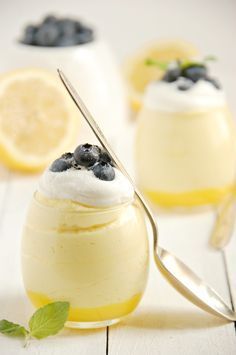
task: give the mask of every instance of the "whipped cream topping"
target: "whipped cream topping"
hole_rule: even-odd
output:
[[[61,172],[53,172],[47,169],[42,176],[39,182],[39,186],[38,191],[48,198],[53,199],[67,199],[95,207],[107,207],[120,204],[132,200],[134,193],[133,187],[128,180],[118,169],[114,168],[115,172],[115,178],[111,181],[106,181],[98,179],[91,170],[83,168],[79,170],[72,168]]]
[[[225,94],[223,90],[215,88],[211,83],[204,80],[200,80],[187,90],[182,91],[177,88],[178,84],[182,83],[185,79],[180,77],[177,81],[170,83],[162,81],[158,81],[150,83],[147,88],[144,98],[144,103],[146,107],[155,110],[163,111],[168,112],[179,112],[188,111],[199,110],[224,106],[226,102]]]

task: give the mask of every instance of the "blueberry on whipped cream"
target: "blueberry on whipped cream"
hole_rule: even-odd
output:
[[[68,18],[60,18],[53,15],[47,15],[38,25],[33,25],[31,24],[26,27],[22,36],[20,42],[24,44],[36,46],[51,47],[64,47],[83,44],[88,43],[94,40],[94,33],[92,29],[87,27],[80,21],[74,19]]]
[[[198,81],[203,80],[208,82],[212,84],[216,89],[220,89],[221,87],[217,80],[213,78],[209,75],[209,70],[205,63],[195,62],[182,63],[181,61],[177,61],[171,64],[167,69],[161,80],[168,83],[172,83],[177,82],[177,89],[183,91],[191,89]]]
[[[163,81],[168,82],[170,83],[175,81],[180,77],[181,71],[179,66],[176,66],[176,67],[168,69],[162,78]]]
[[[47,198],[55,200],[68,200],[95,207],[108,207],[125,203],[133,199],[134,195],[134,190],[129,181],[115,165],[107,151],[97,146],[86,143],[78,146],[73,153],[66,153],[54,161],[48,169],[46,169],[39,182],[38,192]]]
[[[183,91],[189,90],[192,87],[193,83],[190,79],[181,77],[177,80],[177,89]]]
[[[66,170],[70,168],[71,168],[71,162],[69,160],[61,158],[57,159],[52,163],[52,164],[50,168],[51,171],[54,172],[61,172]]]
[[[78,165],[84,166],[86,167],[93,166],[99,160],[100,152],[101,151],[99,147],[95,145],[92,145],[87,143],[83,145],[79,145],[75,150],[74,153],[74,158]]]
[[[87,143],[78,146],[73,153],[64,153],[61,157],[57,159],[52,163],[50,167],[50,171],[55,172],[62,172],[71,169],[81,170],[81,168],[91,170],[94,174],[94,176],[101,180],[109,181],[114,180],[115,176],[115,172],[113,167],[112,160],[109,154],[96,145],[92,145]]]
[[[108,162],[100,161],[93,166],[92,170],[95,176],[100,179],[103,180],[110,181],[114,179],[115,177],[115,172],[113,168]]]
[[[226,104],[226,95],[219,82],[210,75],[208,66],[206,62],[215,58],[211,56],[207,56],[202,62],[192,61],[183,61],[177,60],[173,62],[160,62],[155,60],[149,59],[146,60],[146,64],[156,66],[164,71],[161,79],[150,82],[147,86],[145,91],[144,100],[145,107],[146,107],[152,110],[158,110],[162,112],[189,112],[199,110],[206,110],[218,107],[224,107]]]

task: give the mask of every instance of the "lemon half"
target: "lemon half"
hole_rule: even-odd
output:
[[[0,161],[10,168],[17,170],[31,172],[41,170],[46,166],[56,157],[75,144],[78,136],[79,122],[79,118],[74,104],[56,74],[46,70],[33,68],[26,68],[6,73],[0,76]]]

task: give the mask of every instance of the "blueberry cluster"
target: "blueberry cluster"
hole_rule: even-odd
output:
[[[182,91],[185,91],[191,88],[194,84],[200,80],[204,80],[210,82],[215,88],[220,89],[220,85],[217,80],[209,76],[208,72],[208,68],[204,64],[200,63],[190,63],[185,65],[181,65],[181,62],[177,62],[176,66],[167,70],[162,79],[162,81],[169,82],[169,83],[177,81],[177,88]]]
[[[94,40],[94,33],[92,29],[87,27],[81,22],[73,19],[67,18],[58,18],[53,15],[49,15],[44,18],[40,24],[36,25],[28,25],[25,29],[22,37],[19,41],[24,44],[37,46],[56,47],[62,47],[78,45],[83,44],[90,42]]]
[[[89,170],[92,170],[95,176],[101,180],[109,181],[114,180],[115,176],[115,172],[113,168],[112,160],[110,156],[107,152],[96,145],[87,144],[80,145],[75,149],[74,153],[66,153],[64,154],[53,162],[50,168],[51,172],[61,172],[73,168],[79,170],[83,167]]]

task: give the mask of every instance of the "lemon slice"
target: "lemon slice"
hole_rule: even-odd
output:
[[[74,104],[65,90],[58,77],[49,71],[33,68],[27,68],[9,72],[0,76],[0,161],[10,168],[17,170],[31,172],[41,170],[62,153],[73,146],[76,142],[78,135],[79,118]]]
[[[127,82],[128,88],[128,93],[130,100],[131,106],[135,111],[139,110],[142,104],[142,99],[145,88],[149,82],[155,80],[160,79],[163,74],[162,70],[155,66],[147,66],[145,63],[146,59],[150,58],[161,61],[169,61],[179,59],[190,59],[199,56],[199,52],[196,47],[189,43],[184,41],[178,40],[170,40],[168,41],[160,41],[153,44],[139,51],[131,57],[124,63],[124,74]]]

